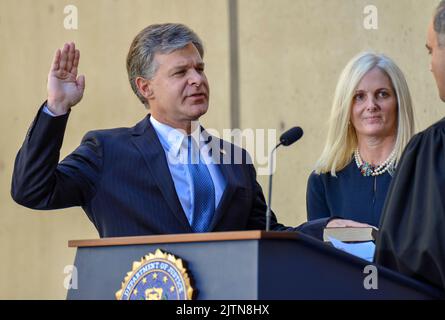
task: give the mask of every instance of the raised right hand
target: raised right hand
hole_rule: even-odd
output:
[[[66,114],[72,106],[76,105],[82,98],[85,87],[85,77],[81,75],[77,77],[78,66],[80,57],[80,51],[75,48],[75,43],[65,43],[63,48],[56,51],[48,76],[47,90],[48,94],[47,105],[50,111],[56,115]]]

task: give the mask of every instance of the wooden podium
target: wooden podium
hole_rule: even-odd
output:
[[[67,299],[115,299],[115,293],[120,289],[125,276],[132,268],[133,261],[137,261],[149,253],[153,253],[158,249],[172,254],[186,262],[189,275],[193,281],[193,287],[197,292],[196,299],[212,300],[301,299],[430,299],[443,298],[442,293],[434,288],[382,267],[376,266],[378,271],[378,289],[365,289],[364,281],[368,274],[364,272],[365,267],[371,263],[336,249],[327,244],[300,233],[252,231],[224,232],[116,238],[105,238],[97,240],[83,240],[69,241],[69,247],[76,247],[77,289],[69,289]]]

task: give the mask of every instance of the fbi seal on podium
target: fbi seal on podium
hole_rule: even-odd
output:
[[[171,254],[162,252],[159,248],[155,253],[150,253],[138,261],[133,262],[132,271],[128,272],[122,284],[121,290],[117,291],[115,295],[118,300],[191,300],[193,296],[193,289],[190,283],[190,279],[184,266],[182,260],[177,258]]]

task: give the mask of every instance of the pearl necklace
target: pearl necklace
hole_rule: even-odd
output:
[[[356,164],[363,176],[377,176],[382,174],[386,172],[391,167],[395,160],[395,149],[394,149],[385,161],[380,165],[376,167],[369,163],[365,161],[366,162],[363,161],[359,152],[358,148],[354,151],[354,156]]]

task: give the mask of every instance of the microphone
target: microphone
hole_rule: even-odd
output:
[[[272,191],[272,180],[273,174],[272,170],[273,166],[273,154],[276,149],[281,145],[285,146],[289,146],[298,140],[303,136],[303,130],[299,127],[294,127],[284,132],[280,137],[280,143],[275,146],[270,155],[270,164],[269,183],[268,204],[266,214],[266,231],[270,230],[271,209]]]
[[[299,127],[294,127],[285,132],[280,136],[280,144],[286,146],[288,146],[292,144],[298,140],[303,136],[303,130]],[[279,146],[278,144],[277,148]]]

